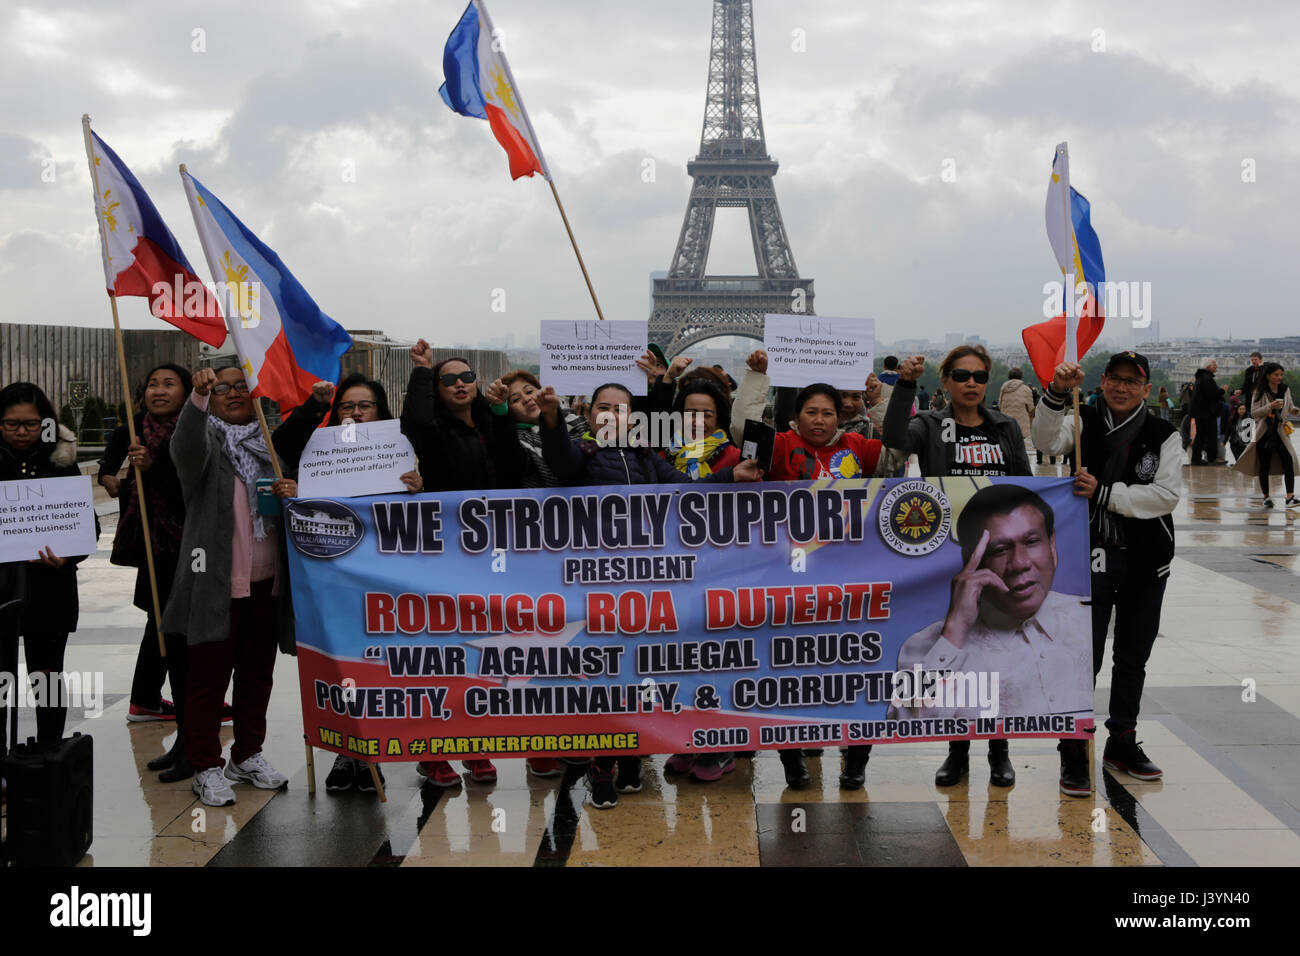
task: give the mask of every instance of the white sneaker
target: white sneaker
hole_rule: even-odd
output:
[[[231,760],[225,768],[225,776],[231,780],[251,783],[257,788],[274,790],[283,788],[288,782],[288,777],[271,766],[260,752],[238,764]]]
[[[236,801],[236,795],[232,788],[226,783],[222,776],[221,768],[215,767],[202,770],[195,774],[192,786],[193,791],[205,805],[217,807],[233,805]]]

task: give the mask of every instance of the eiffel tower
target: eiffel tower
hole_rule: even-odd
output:
[[[702,134],[698,155],[686,165],[693,182],[685,218],[667,277],[654,280],[649,335],[670,357],[705,339],[721,335],[742,335],[762,340],[765,313],[813,313],[813,281],[799,276],[778,205],[773,182],[779,164],[768,155],[762,123],[753,35],[752,0],[714,0],[710,62]],[[756,275],[705,275],[717,207],[746,207],[757,268]]]

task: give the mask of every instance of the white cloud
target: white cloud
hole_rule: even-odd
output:
[[[1041,209],[1053,146],[1070,140],[1076,185],[1092,200],[1110,276],[1152,281],[1163,332],[1189,334],[1196,323],[1241,335],[1283,333],[1290,324],[1275,292],[1295,247],[1282,211],[1296,208],[1300,58],[1293,56],[1300,11],[1281,1],[1246,19],[1208,0],[1189,0],[1174,18],[1154,5],[933,2],[840,3],[757,0],[755,14],[760,85],[769,151],[782,163],[775,183],[797,263],[815,282],[819,312],[876,316],[882,336],[941,335],[956,327],[1008,341],[1040,314],[1042,283],[1055,277]],[[0,319],[102,322],[102,275],[93,238],[78,116],[89,110],[100,133],[132,167],[196,264],[199,252],[175,171],[181,161],[282,255],[326,311],[350,325],[434,338],[516,331],[532,335],[538,319],[591,313],[586,290],[545,183],[511,180],[486,124],[454,116],[437,97],[442,46],[464,3],[387,2],[156,4],[135,0],[108,6],[67,0],[0,14],[0,238],[8,293]],[[493,0],[492,9],[607,316],[644,317],[649,271],[668,267],[690,190],[684,164],[698,149],[709,44],[709,6],[688,0],[616,5],[587,0]],[[57,160],[57,182],[40,182],[40,158]],[[495,288],[508,290],[507,313],[490,311]],[[1258,162],[1258,182],[1240,181],[1246,156]],[[123,305],[128,325],[144,325],[147,311]],[[1106,30],[1106,53],[1091,51],[1092,30]],[[953,159],[957,181],[941,181],[941,163]],[[192,50],[193,30],[204,30],[206,53]],[[647,157],[655,162],[654,183],[641,179]],[[792,48],[794,30],[804,31],[806,53]]]

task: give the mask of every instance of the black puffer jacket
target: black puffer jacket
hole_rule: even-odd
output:
[[[79,616],[77,566],[86,556],[68,558],[61,568],[56,569],[41,563],[24,563],[19,575],[25,575],[28,604],[22,616],[22,634],[76,631]],[[0,440],[0,481],[41,478],[77,476],[81,474],[76,462],[76,443],[74,434],[64,426],[59,426],[57,443],[39,442],[22,454]]]
[[[522,487],[527,467],[526,453],[520,445],[514,418],[508,413],[499,415],[490,411],[484,399],[475,400],[473,411],[474,427],[442,411],[435,401],[436,382],[431,368],[421,367],[413,369],[401,416],[402,431],[411,442],[419,461],[418,466],[426,492]]]
[[[555,428],[548,427],[543,419],[540,429],[545,463],[554,474],[561,485],[568,486],[683,483],[693,480],[651,449],[603,446],[591,439],[575,440],[562,425]],[[733,481],[734,468],[727,467],[698,480],[707,482],[728,483]]]
[[[330,403],[318,401],[313,395],[296,408],[281,423],[272,434],[272,443],[276,452],[282,460],[288,477],[296,478],[302,454],[313,433],[329,415],[331,408]]]

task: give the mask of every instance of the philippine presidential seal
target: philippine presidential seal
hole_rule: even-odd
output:
[[[895,551],[908,556],[919,556],[931,553],[941,546],[948,537],[951,529],[951,513],[948,499],[940,489],[924,480],[914,479],[901,482],[883,496],[878,514],[879,529],[884,542]]]
[[[290,539],[298,550],[304,554],[319,558],[337,557],[350,551],[362,540],[364,529],[359,516],[347,506],[337,501],[316,499],[292,501],[285,509]]]

